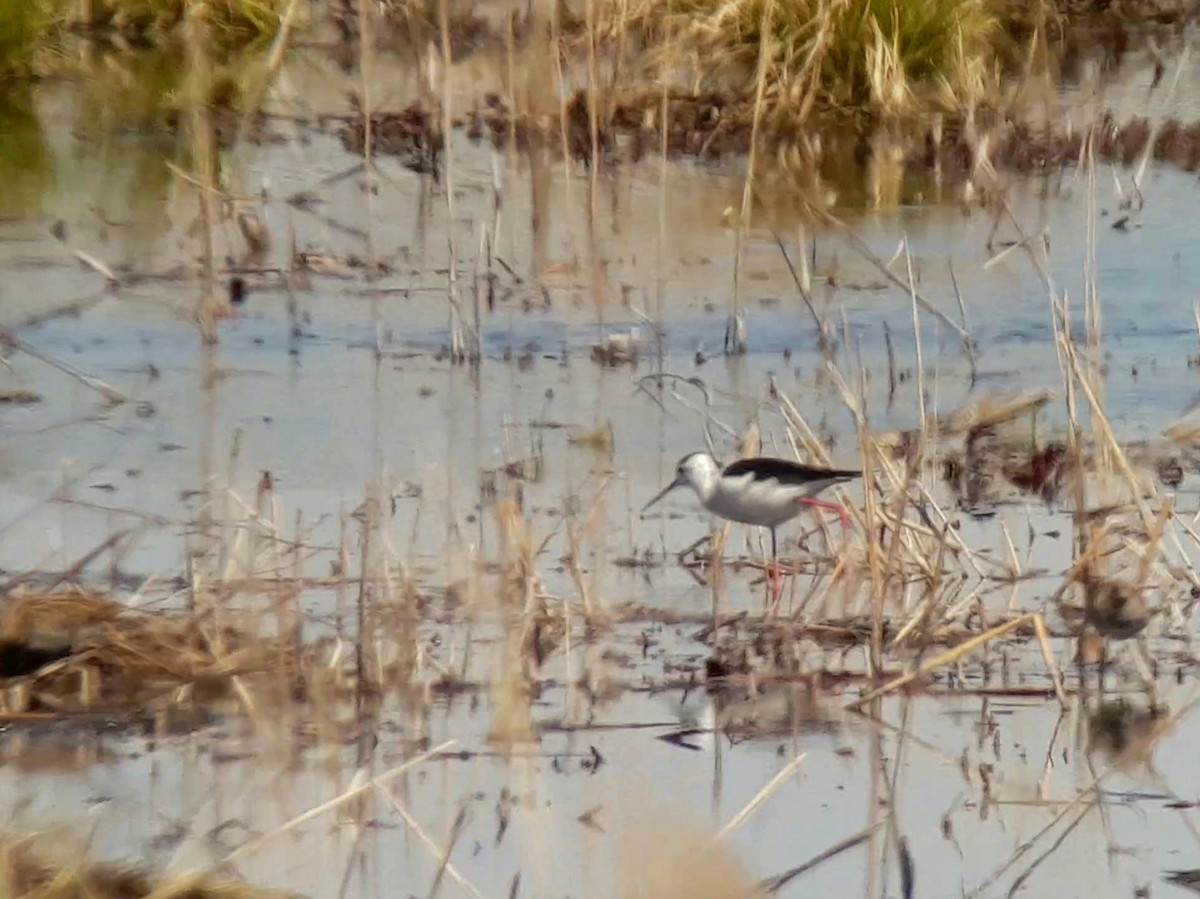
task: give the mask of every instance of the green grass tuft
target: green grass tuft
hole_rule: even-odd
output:
[[[52,151],[35,108],[31,88],[26,83],[4,85],[0,101],[0,183],[5,186],[0,198],[0,215],[28,214],[37,210],[55,179]]]
[[[204,15],[216,49],[229,50],[269,39],[275,35],[289,0],[187,0],[92,0],[86,21],[79,21],[80,0],[0,0],[0,77],[23,77],[46,71],[39,63],[51,58],[62,45],[62,38],[78,28],[94,36],[119,35],[123,44],[179,49],[179,38],[188,15]]]
[[[113,28],[127,35],[155,35],[167,33],[182,23],[195,4],[185,0],[93,0],[91,25],[102,28]],[[222,43],[240,43],[274,35],[288,0],[209,0],[204,5],[204,15]]]
[[[35,54],[54,33],[56,22],[57,0],[12,0],[0,4],[0,76],[24,75],[29,74]]]

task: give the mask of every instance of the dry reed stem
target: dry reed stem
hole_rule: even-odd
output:
[[[785,392],[776,387],[773,392],[776,397],[781,411],[789,428],[800,432],[802,442],[809,457],[817,464],[827,466],[831,465],[829,455],[813,430]]]
[[[1069,703],[1065,693],[1060,672],[1054,658],[1049,639],[1049,635],[1044,622],[1040,615],[1034,615],[1033,622],[1043,658],[1051,677],[1055,692],[1061,706],[1064,711],[1069,708]]]
[[[757,888],[767,894],[775,894],[792,881],[833,858],[867,841],[885,822],[875,821],[857,833],[837,843],[800,865],[780,874],[760,881]]]
[[[1154,518],[1142,496],[1142,491],[1138,488],[1139,480],[1134,472],[1126,454],[1118,441],[1099,399],[1079,367],[1078,358],[1072,343],[1060,334],[1059,340],[1074,372],[1079,387],[1083,392],[1090,405],[1094,421],[1101,435],[1108,446],[1119,469],[1129,483],[1135,504],[1142,518],[1143,525],[1148,531]]]
[[[68,375],[102,396],[109,402],[115,404],[123,404],[131,401],[129,396],[100,379],[86,374],[70,364],[33,346],[9,330],[0,330],[0,345],[20,351]]]
[[[85,265],[103,276],[112,288],[120,284],[121,280],[117,274],[105,263],[90,253],[81,249],[74,249],[72,252],[76,259]]]
[[[937,513],[942,523],[940,531],[934,528],[931,522],[927,533],[929,537],[940,542],[949,541],[956,550],[964,554],[977,574],[982,578],[983,574],[975,562],[978,554],[968,546],[953,528],[949,527],[949,520],[925,485],[918,479],[901,479],[896,468],[875,443],[876,453],[873,458],[887,475],[894,490],[906,483],[915,483],[927,505]],[[840,370],[831,362],[827,361],[826,369],[840,392],[843,402],[861,424],[859,429],[860,444],[865,440],[875,444],[874,438],[866,428],[859,403],[842,376]],[[908,527],[916,532],[917,526],[897,521],[889,523],[894,527]],[[789,400],[788,405],[799,419],[799,414]],[[985,560],[996,566],[1001,564],[984,556]],[[928,519],[926,509],[918,508],[919,512]]]
[[[919,432],[922,437],[927,433],[926,395],[924,365],[919,312],[919,305],[916,298],[916,287],[907,235],[905,235],[902,245],[906,269],[908,290],[911,302],[911,313],[915,346],[917,370],[917,389]],[[918,453],[922,450],[919,445]]]
[[[1154,559],[1158,553],[1158,548],[1168,523],[1173,515],[1174,503],[1172,498],[1166,497],[1163,501],[1158,514],[1149,531],[1148,538],[1141,556],[1136,577],[1133,587],[1139,593],[1145,586],[1150,574],[1150,569]]]
[[[467,319],[463,311],[458,282],[458,247],[456,237],[456,206],[455,197],[456,183],[451,135],[453,122],[452,95],[450,80],[452,61],[448,0],[439,0],[439,25],[442,62],[441,71],[441,127],[443,138],[443,175],[446,209],[448,262],[447,267],[447,295],[451,316],[451,359],[460,362],[469,359],[474,363],[480,359],[480,336],[477,332],[471,335],[470,350],[464,344],[463,331]]]
[[[905,473],[905,481],[896,492],[894,500],[894,508],[888,509],[885,502],[882,509],[874,508],[869,512],[891,517],[886,519],[892,530],[887,557],[883,564],[885,571],[893,571],[896,565],[902,544],[914,538],[910,531],[898,525],[904,522],[906,509],[911,503],[912,485],[918,474],[920,459],[916,454],[910,456]],[[936,578],[934,571],[940,571],[947,543],[943,539],[938,546],[938,559],[936,565],[928,566],[927,576],[931,582]],[[882,458],[883,454],[875,440],[871,439],[869,443],[872,457],[870,467],[873,472],[875,465],[875,457]],[[922,563],[923,557],[918,554],[918,561]],[[860,448],[864,445],[860,439]]]
[[[787,395],[772,384],[772,394],[776,399],[780,410],[785,420],[789,440],[794,442],[795,432],[799,431],[810,457],[819,464],[830,465],[829,456],[811,428]],[[871,474],[869,463],[863,475],[868,506],[872,501],[871,486]],[[831,580],[836,581],[838,577],[845,569],[844,557],[839,559]],[[823,518],[817,518],[825,539],[829,544],[830,532]],[[835,493],[842,504],[846,505],[843,490],[837,487]],[[840,375],[832,364],[827,362],[836,379],[840,379]],[[856,406],[852,402],[848,404],[853,412],[858,415]],[[793,450],[797,456],[801,455],[793,444]],[[850,508],[852,517],[856,517],[855,510]],[[847,389],[843,396],[850,395]],[[873,552],[868,544],[868,553]]]
[[[48,579],[43,579],[39,589],[44,593],[49,593],[65,583],[75,581],[91,563],[108,551],[114,550],[128,537],[138,536],[150,527],[151,522],[147,522],[137,527],[121,530],[109,535],[99,544],[81,556],[61,572]],[[16,587],[33,579],[42,573],[35,567],[15,575],[0,585],[0,595],[10,594]]]
[[[658,334],[662,333],[663,300],[666,282],[664,262],[667,242],[667,186],[669,166],[668,156],[669,140],[669,111],[670,83],[672,71],[671,60],[674,50],[675,30],[669,19],[663,43],[663,59],[657,75],[660,85],[660,102],[659,117],[660,123],[658,190],[658,214],[656,240],[655,273],[653,320]],[[672,0],[666,0],[667,14],[670,20]],[[661,345],[660,341],[659,365],[661,366]]]
[[[758,792],[740,811],[723,826],[714,839],[714,842],[718,842],[737,831],[767,800],[776,791],[797,771],[807,756],[802,753],[794,758],[767,783]]]
[[[1064,805],[1049,823],[1020,845],[1011,857],[988,878],[973,890],[965,895],[963,899],[980,899],[1000,878],[1068,815],[1086,800],[1098,798],[1099,787],[1113,769],[1108,769],[1093,778],[1092,782],[1075,797]],[[1081,814],[1091,810],[1085,808]]]
[[[1139,197],[1141,196],[1140,186],[1144,181],[1145,172],[1150,161],[1153,157],[1153,153],[1159,132],[1167,119],[1163,117],[1155,117],[1151,129],[1132,178],[1132,184]],[[1164,109],[1172,109],[1175,101],[1182,76],[1190,60],[1191,44],[1184,43],[1178,59],[1176,69],[1162,103]]]
[[[348,801],[357,798],[374,789],[386,790],[386,785],[412,768],[446,751],[458,743],[452,738],[392,768],[377,777],[354,786],[345,792],[298,815],[271,831],[249,841],[227,855],[210,870],[235,864],[279,836],[292,832],[298,827],[329,811],[336,809]],[[167,899],[162,895],[152,894],[145,899]]]
[[[611,475],[606,475],[594,491],[590,501],[584,506],[589,510],[581,528],[576,526],[573,515],[564,514],[562,518],[566,525],[568,542],[569,567],[573,582],[583,604],[586,617],[590,623],[598,623],[610,617],[603,602],[593,598],[592,593],[588,586],[581,562],[582,549],[581,532],[588,530],[594,519],[603,514],[600,503],[611,479]]]
[[[999,394],[990,393],[973,400],[949,413],[936,422],[937,436],[950,436],[1004,424],[1034,413],[1054,399],[1055,393],[1051,388],[1029,388],[1011,393]]]
[[[738,441],[737,453],[739,459],[745,459],[757,456],[762,452],[761,435],[757,424],[752,422],[742,434]],[[733,523],[726,520],[719,530],[720,535],[719,540],[722,547],[727,545],[729,533]]]
[[[726,330],[725,351],[727,355],[741,355],[746,350],[742,327],[741,291],[742,287],[742,266],[745,240],[750,223],[759,131],[761,124],[771,47],[771,28],[775,7],[775,0],[766,0],[761,23],[749,152],[746,164],[740,211],[735,234],[735,249],[733,269],[733,294],[730,321]]]
[[[871,635],[868,655],[872,676],[883,670],[883,626],[887,597],[885,587],[888,577],[880,551],[879,541],[872,538],[878,531],[878,510],[875,492],[872,488],[875,463],[879,457],[867,435],[865,417],[856,417],[860,442],[860,452],[863,463],[863,478],[866,486],[864,511],[867,555],[867,563],[872,583],[870,599]],[[899,542],[894,538],[893,545],[898,548]]]
[[[512,630],[500,649],[502,655],[498,674],[493,679],[491,690],[494,703],[486,737],[487,742],[500,748],[503,753],[510,754],[519,745],[536,744],[540,738],[531,708],[533,696],[530,687],[532,674],[528,672],[529,622],[539,611],[536,602],[526,615],[525,629],[521,631]]]
[[[196,312],[203,339],[208,343],[216,340],[215,323],[210,316],[222,314],[218,309],[212,308],[215,270],[215,254],[213,230],[217,217],[213,204],[212,191],[216,184],[215,148],[209,111],[209,96],[213,81],[210,33],[206,7],[201,4],[189,6],[184,26],[184,41],[188,74],[189,138],[196,175],[202,186],[198,193],[201,225],[201,294],[197,301]]]
[[[922,308],[958,336],[968,350],[969,354],[973,355],[970,336],[965,330],[918,292],[910,291],[910,286],[892,272],[888,266],[874,254],[863,240],[846,224],[828,212],[820,212],[821,218],[841,232],[856,250],[880,272],[881,276],[910,296]]]
[[[377,781],[372,782],[396,814],[400,816],[435,860],[440,863],[442,871],[475,899],[489,899],[486,895],[457,869],[449,860],[448,856],[429,835],[411,813],[385,784]]]
[[[562,159],[566,198],[568,208],[574,208],[574,181],[567,125],[569,121],[568,110],[568,98],[570,94],[563,69],[563,39],[561,31],[561,18],[562,6],[558,3],[550,3],[550,16],[551,51],[554,61],[559,109],[560,154]]]
[[[1044,239],[1036,244],[1042,248],[1042,253],[1034,252],[1034,244],[1027,241],[1008,203],[1004,201],[1003,210],[1023,239],[1022,244],[1047,289],[1056,336],[1055,344],[1067,391],[1067,411],[1072,426],[1068,432],[1068,448],[1074,461],[1075,525],[1077,543],[1084,540],[1085,533],[1081,526],[1085,504],[1081,448],[1079,444],[1074,392],[1077,387],[1084,395],[1092,411],[1093,425],[1101,458],[1115,459],[1118,468],[1128,482],[1144,528],[1150,529],[1152,517],[1142,495],[1138,480],[1117,440],[1103,408],[1101,390],[1093,387],[1093,381],[1099,384],[1099,313],[1094,281],[1094,262],[1091,253],[1095,238],[1094,230],[1091,226],[1095,213],[1091,190],[1089,196],[1089,262],[1085,269],[1088,285],[1086,296],[1087,335],[1089,339],[1087,371],[1081,367],[1074,344],[1070,337],[1070,307],[1064,294],[1060,299],[1046,265],[1046,249]],[[1091,133],[1081,150],[1087,171],[1094,177],[1094,160],[1092,156],[1092,137]]]
[[[1014,879],[1006,895],[1013,896],[1022,889],[1026,881],[1042,863],[1053,855],[1062,845],[1065,840],[1083,821],[1090,812],[1091,808],[1084,808],[1076,816],[1064,829],[1045,851],[1032,862],[1029,867]],[[1101,804],[1096,805],[1103,817],[1105,812]],[[1108,829],[1106,820],[1105,826],[1106,834]]]
[[[1168,533],[1179,557],[1186,567],[1182,575],[1194,586],[1200,586],[1200,576],[1193,568],[1189,555],[1185,550],[1178,535],[1174,530],[1170,530]],[[1192,539],[1194,543],[1200,544],[1200,534],[1187,522],[1176,517],[1173,522]]]
[[[467,806],[462,804],[452,824],[446,843],[441,853],[438,868],[426,899],[435,899],[449,866],[449,860],[455,846],[462,832],[466,819]]]

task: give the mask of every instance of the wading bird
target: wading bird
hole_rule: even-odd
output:
[[[828,488],[861,477],[861,471],[822,468],[774,458],[758,457],[739,460],[723,468],[708,452],[696,452],[683,457],[677,465],[676,478],[642,508],[643,513],[675,488],[687,486],[693,489],[706,511],[730,521],[767,528],[771,535],[771,579],[774,599],[778,599],[782,591],[777,551],[776,528],[797,516],[809,506],[838,512],[844,528],[849,526],[848,512],[843,506],[817,499],[817,495]]]

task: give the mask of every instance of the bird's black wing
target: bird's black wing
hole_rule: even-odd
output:
[[[822,468],[770,457],[755,457],[734,462],[724,468],[723,474],[730,476],[743,476],[749,474],[756,479],[775,479],[782,484],[793,485],[803,485],[819,481],[841,479],[853,479],[861,476],[861,471]]]

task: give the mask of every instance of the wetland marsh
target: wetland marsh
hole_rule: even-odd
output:
[[[0,822],[0,895],[189,895],[200,875],[302,896],[598,897],[1179,895],[1200,859],[1194,621],[1200,378],[1194,175],[1183,125],[1165,153],[1153,141],[1195,115],[1190,33],[1113,57],[1105,41],[1060,79],[1039,83],[1038,115],[1083,139],[1071,160],[1033,167],[973,135],[968,167],[914,165],[915,138],[855,140],[845,160],[828,134],[819,167],[763,153],[752,190],[735,144],[715,158],[636,145],[639,125],[613,135],[608,155],[583,152],[560,108],[587,79],[586,52],[553,79],[554,59],[459,34],[447,67],[419,23],[368,51],[321,29],[321,3],[282,50],[255,109],[235,117],[185,106],[148,116],[138,101],[157,67],[101,57],[110,83],[51,76],[28,83],[2,111],[0,221]],[[671,478],[678,458],[711,442],[722,459],[761,452],[866,470],[840,497],[851,507],[851,530],[806,515],[780,534],[787,583],[780,608],[768,610],[762,533],[709,521],[680,490],[643,519],[637,510]],[[1133,640],[1079,638],[1101,595],[1150,611]],[[1149,144],[1127,166],[1089,123],[1146,116]],[[501,139],[492,123],[519,101],[528,131]],[[145,865],[146,877],[113,881],[84,863]],[[435,126],[448,101],[456,127]],[[225,304],[235,277],[246,298]]]

